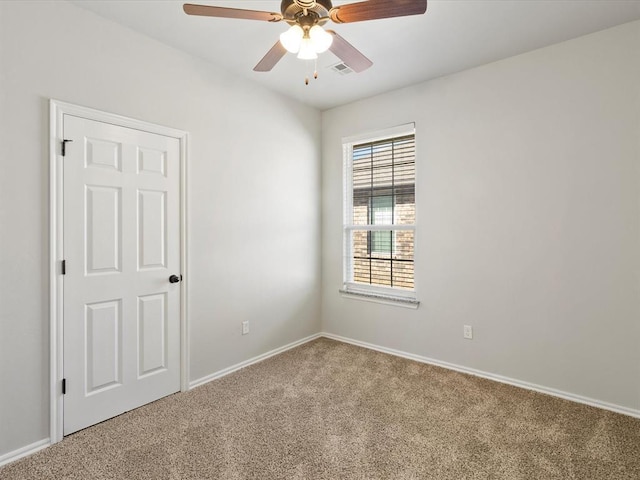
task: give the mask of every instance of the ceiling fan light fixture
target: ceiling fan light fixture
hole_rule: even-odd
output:
[[[316,53],[322,53],[328,50],[331,45],[333,41],[333,36],[327,32],[319,25],[314,25],[309,32],[309,37]]]
[[[283,32],[280,36],[280,42],[285,49],[291,53],[298,53],[301,47],[302,42],[304,34],[303,29],[297,25],[292,25],[287,31]]]
[[[313,59],[317,59],[317,54],[313,44],[310,38],[306,37],[302,39],[297,57],[299,59],[308,60]]]

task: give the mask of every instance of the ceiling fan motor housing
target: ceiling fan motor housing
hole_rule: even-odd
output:
[[[332,6],[331,0],[282,0],[281,5],[281,12],[285,21],[291,24],[316,24],[323,25],[329,18],[328,16]],[[304,14],[306,10],[307,15]]]
[[[295,3],[302,8],[306,8],[309,9],[315,6],[315,0],[294,0],[294,4]]]

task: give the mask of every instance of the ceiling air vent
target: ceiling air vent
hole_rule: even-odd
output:
[[[346,75],[354,72],[353,71],[353,70],[344,63],[339,63],[328,67],[332,70],[342,75]]]

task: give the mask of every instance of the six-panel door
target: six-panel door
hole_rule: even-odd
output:
[[[171,274],[180,275],[179,203],[180,199],[179,141],[173,138],[64,114],[64,138],[68,139],[64,161],[64,257],[66,261],[66,273],[64,277],[64,376],[66,380],[66,393],[64,397],[64,435],[68,434],[175,392],[180,389],[180,298],[179,283],[169,283]]]

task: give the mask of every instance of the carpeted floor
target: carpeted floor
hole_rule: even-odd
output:
[[[333,479],[640,479],[640,420],[521,389],[322,338],[185,393],[176,394],[70,436],[54,446],[0,469],[1,480],[56,479],[226,479]]]

